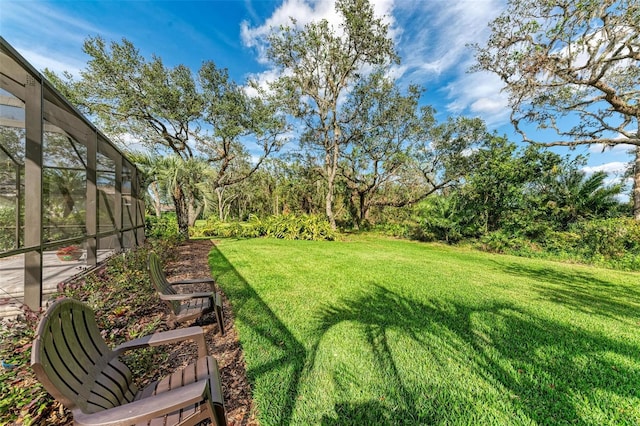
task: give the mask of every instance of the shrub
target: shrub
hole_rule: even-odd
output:
[[[335,240],[336,236],[329,223],[324,217],[317,215],[300,215],[287,214],[276,216],[270,216],[262,225],[266,236],[282,239],[321,240]]]
[[[374,225],[372,230],[383,235],[391,236],[399,238],[416,239],[424,241],[428,240],[421,237],[421,229],[417,224],[408,220],[401,222],[386,222]]]
[[[0,207],[0,251],[6,251],[15,248],[16,241],[15,238],[15,229],[16,223],[15,212],[15,208],[11,207]]]
[[[530,240],[519,235],[510,233],[503,231],[495,231],[482,236],[479,241],[479,248],[485,251],[496,253],[529,256],[536,255],[540,250],[539,246]]]
[[[287,214],[283,215],[272,216],[262,219],[252,215],[247,222],[223,222],[215,218],[208,219],[204,224],[194,227],[191,231],[191,235],[195,237],[211,237],[215,236],[224,237],[254,238],[263,236],[282,239],[317,240],[335,240],[337,236],[336,232],[332,230],[330,225],[324,217],[316,215],[302,215]]]
[[[567,231],[545,232],[543,237],[538,240],[534,241],[517,233],[510,233],[503,230],[490,233],[480,238],[478,247],[486,251],[532,257],[541,257],[568,260],[618,269],[631,270],[640,270],[640,223],[630,218],[614,218],[575,222]]]
[[[574,224],[570,227],[570,231],[580,236],[580,245],[582,252],[588,255],[601,255],[607,258],[614,259],[632,253],[640,256],[640,223],[630,218],[616,219],[606,219],[578,222]]]
[[[146,236],[152,238],[160,238],[165,239],[176,238],[179,236],[177,218],[175,213],[169,212],[170,213],[165,213],[160,217],[148,215],[145,218],[145,228]]]
[[[578,236],[574,249],[577,254],[593,263],[624,269],[640,270],[640,223],[630,218],[614,218],[577,222],[570,227],[569,232]]]

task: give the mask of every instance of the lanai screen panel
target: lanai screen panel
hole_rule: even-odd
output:
[[[132,180],[133,170],[126,161],[123,165],[121,183],[122,211],[122,225],[123,229],[131,228],[135,223],[135,218],[134,213],[135,209],[133,203],[134,201],[132,197]]]
[[[23,303],[33,309],[38,309],[47,294],[55,289],[60,281],[78,272],[78,264],[90,267],[113,251],[144,242],[143,202],[139,197],[138,172],[133,164],[32,66],[0,36],[0,274],[2,278],[0,286],[0,318],[8,313],[7,306],[13,304],[13,314],[19,313]],[[75,261],[63,259],[57,249],[70,246],[80,246],[85,257]]]
[[[0,253],[23,246],[24,236],[24,163],[25,141],[25,111],[24,102],[6,90],[0,88]]]
[[[98,151],[97,156],[97,167],[96,182],[98,193],[98,234],[111,231],[116,229],[116,210],[115,206],[116,188],[116,184],[115,161],[102,153]]]
[[[57,241],[84,236],[86,232],[86,176],[87,148],[60,128],[51,124],[45,120],[43,138],[43,241],[48,242]]]

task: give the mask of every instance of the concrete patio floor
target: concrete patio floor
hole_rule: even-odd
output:
[[[0,258],[0,318],[14,317],[21,313],[21,307],[23,303],[24,289],[24,254],[4,258]],[[53,250],[43,254],[43,304],[47,301],[49,295],[55,292],[59,283],[63,282],[83,272],[89,268],[84,260],[72,261],[60,261]],[[98,250],[98,264],[113,254],[114,250]]]

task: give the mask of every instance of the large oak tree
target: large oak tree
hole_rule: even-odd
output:
[[[640,3],[635,0],[509,0],[506,11],[490,24],[491,36],[486,46],[476,46],[478,69],[488,70],[498,74],[505,84],[512,110],[511,120],[525,141],[539,143],[549,146],[574,146],[582,144],[602,144],[607,147],[622,144],[635,145],[634,180],[634,217],[640,221]],[[537,137],[527,133],[527,124],[537,124]],[[545,130],[553,130],[554,140],[542,139]]]
[[[282,136],[287,130],[285,123],[265,97],[251,97],[230,79],[226,70],[218,68],[211,62],[205,62],[197,75],[184,65],[167,67],[157,55],[147,60],[129,40],[107,44],[101,37],[90,37],[84,42],[83,51],[91,57],[76,81],[67,72],[61,77],[49,71],[44,73],[79,109],[97,119],[106,134],[121,141],[132,137],[155,152],[175,155],[186,162],[202,156],[215,170],[212,191],[220,187],[233,184],[245,179],[256,171],[263,159],[279,149],[283,142]],[[197,200],[188,199],[189,191],[181,191],[181,186],[188,186],[189,182],[180,180],[182,175],[177,175],[174,200],[180,234],[188,239],[189,205],[194,206]],[[252,145],[256,160],[252,167],[237,166],[237,162],[245,162],[247,157],[247,143]],[[245,170],[244,174],[229,175],[231,170]]]
[[[302,144],[318,153],[322,159],[323,173],[327,186],[325,204],[327,217],[335,229],[334,201],[336,180],[343,148],[343,127],[350,117],[340,117],[340,103],[349,90],[361,77],[363,70],[368,67],[383,66],[397,60],[392,40],[388,36],[388,25],[380,18],[375,16],[372,5],[366,0],[338,0],[335,7],[342,19],[339,29],[332,27],[326,19],[299,27],[294,19],[289,26],[282,26],[272,32],[268,38],[268,57],[281,72],[281,77],[272,85],[272,89],[281,95],[289,113],[302,122]]]
[[[360,80],[351,92],[343,107],[342,117],[352,117],[343,129],[344,154],[341,163],[341,174],[350,193],[350,205],[354,221],[357,226],[367,222],[372,208],[401,207],[412,204],[458,183],[473,166],[474,153],[487,139],[484,123],[479,119],[463,117],[451,117],[441,124],[435,121],[433,108],[419,105],[422,88],[410,85],[404,94],[394,80],[379,70]]]

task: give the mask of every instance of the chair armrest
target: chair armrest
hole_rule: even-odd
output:
[[[129,425],[158,417],[199,402],[205,398],[210,398],[209,380],[202,380],[153,396],[102,411],[92,414],[84,414],[80,410],[74,411],[74,424],[86,426]]]
[[[161,300],[178,301],[182,301],[197,298],[213,297],[214,292],[199,292],[189,293],[169,294],[165,294],[158,291],[158,295]]]
[[[194,278],[196,279],[176,280],[171,280],[170,283],[171,285],[180,284],[187,284],[208,283],[215,283],[215,279],[211,278]]]
[[[125,342],[112,350],[119,355],[128,350],[152,346],[156,346],[173,343],[190,339],[194,340],[197,344],[198,348],[198,356],[203,357],[207,355],[207,348],[204,335],[204,330],[198,326],[191,327],[166,331],[152,334],[136,339]]]
[[[169,284],[173,286],[174,285],[191,285],[195,284],[208,283],[210,287],[210,288],[213,292],[215,289],[215,279],[213,278],[197,278],[193,279],[179,280],[174,281],[172,280]]]

